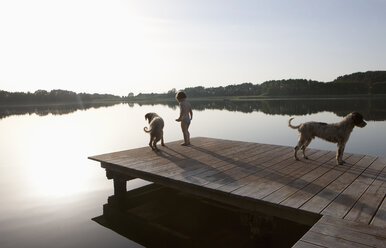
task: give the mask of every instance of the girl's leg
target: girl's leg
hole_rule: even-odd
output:
[[[190,133],[188,129],[189,129],[190,124],[191,123],[187,124],[186,133],[187,131],[187,144],[191,145],[190,144]]]
[[[190,134],[188,130],[189,126],[189,124],[183,121],[181,123],[181,128],[183,133],[184,139],[184,143],[185,145],[189,145],[190,143]]]

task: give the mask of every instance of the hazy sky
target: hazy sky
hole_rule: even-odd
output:
[[[0,89],[10,91],[26,91],[64,89],[80,92],[126,95],[130,92],[165,92],[173,88],[179,89],[191,86],[217,86],[247,82],[258,83],[273,79],[303,78],[324,81],[332,80],[338,76],[359,71],[386,70],[386,0],[269,0],[265,1],[221,0],[142,0],[134,1],[62,0],[32,1],[0,0]]]

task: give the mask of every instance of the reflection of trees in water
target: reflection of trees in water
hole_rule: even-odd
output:
[[[191,101],[194,110],[204,110],[208,109],[241,112],[245,113],[260,112],[272,115],[292,115],[290,116],[313,114],[324,111],[333,112],[339,116],[343,116],[350,112],[357,111],[364,115],[366,120],[371,120],[382,121],[386,120],[386,99],[372,98],[362,98],[358,99],[297,99],[263,100],[240,100],[234,101],[230,100],[220,101]],[[49,114],[56,115],[61,115],[71,113],[81,109],[84,110],[91,108],[96,108],[112,106],[118,103],[84,103],[82,104],[44,105],[32,106],[0,106],[0,119],[13,115],[36,114],[40,116],[44,116]],[[174,101],[169,102],[155,103],[156,102],[135,103],[139,105],[165,105],[175,110],[179,105]],[[129,107],[136,106],[132,103],[128,103]]]
[[[55,115],[59,115],[68,114],[74,112],[78,110],[84,110],[92,108],[96,108],[112,106],[118,103],[83,103],[79,104],[47,105],[25,106],[0,106],[0,119],[13,115],[21,115],[30,114],[28,115],[35,114],[40,116],[44,116],[50,114]]]
[[[192,101],[192,107],[196,110],[214,109],[221,110],[234,111],[246,113],[259,112],[272,115],[292,115],[290,116],[313,114],[326,111],[335,113],[339,116],[344,116],[349,113],[355,111],[362,113],[365,117],[366,120],[374,120],[381,121],[386,120],[386,99],[372,98],[363,98],[351,99],[347,98],[345,99],[284,99],[262,100],[240,100],[234,101],[230,100],[220,101]],[[166,105],[174,109],[177,107],[177,103],[172,101],[168,102],[158,103],[161,104]],[[142,103],[140,105],[148,105],[151,103]]]

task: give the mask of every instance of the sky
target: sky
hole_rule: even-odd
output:
[[[121,95],[155,92],[162,93],[174,88],[179,89],[198,86],[213,87],[250,82],[256,84],[269,80],[302,78],[328,82],[339,76],[355,72],[386,69],[386,0],[220,0],[127,0],[45,0],[24,1],[16,0],[0,0],[0,90],[31,92],[40,89],[48,90],[59,89],[91,93],[105,93]]]

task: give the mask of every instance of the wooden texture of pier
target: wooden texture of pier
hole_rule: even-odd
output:
[[[345,165],[336,165],[335,152],[311,149],[308,150],[309,159],[297,161],[293,160],[293,147],[226,140],[199,137],[192,139],[192,146],[179,146],[179,142],[166,143],[166,147],[160,147],[161,152],[154,152],[148,147],[141,148],[89,157],[101,163],[102,167],[106,169],[107,177],[114,180],[114,188],[117,195],[126,191],[126,180],[139,178],[188,193],[252,211],[258,212],[313,226],[295,245],[295,247],[386,247],[386,203],[385,199],[386,189],[386,158],[346,153],[344,157]]]

